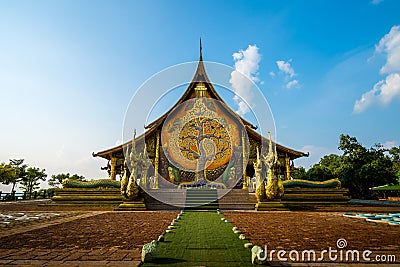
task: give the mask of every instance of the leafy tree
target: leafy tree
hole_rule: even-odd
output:
[[[0,182],[7,185],[12,184],[13,185],[11,191],[12,192],[14,191],[16,184],[22,180],[25,177],[27,165],[23,164],[24,160],[25,159],[10,159],[8,164],[4,163],[0,163]]]
[[[323,165],[319,164],[315,164],[314,166],[307,171],[307,174],[308,180],[317,181],[324,181],[335,178],[335,176],[329,168]]]
[[[321,159],[319,163],[315,164],[307,171],[302,167],[299,168],[294,172],[293,177],[295,179],[300,179],[316,181],[325,181],[330,179],[337,178],[341,165],[341,156],[334,154],[329,155],[325,156]]]
[[[400,186],[400,169],[397,173],[397,181]]]
[[[29,167],[26,172],[26,176],[22,179],[22,189],[27,192],[27,197],[30,198],[32,197],[32,191],[39,188],[38,186],[40,183],[40,181],[45,181],[47,176],[46,172],[45,174],[45,169],[40,170],[39,168],[33,167]]]
[[[398,184],[400,184],[400,146],[398,147],[393,147],[389,150],[389,154],[392,160],[393,164],[393,170],[395,174],[396,172],[397,180]]]
[[[304,167],[299,167],[291,173],[293,179],[309,180],[308,179],[307,172]]]
[[[17,179],[15,178],[17,177],[15,168],[12,167],[11,164],[1,163],[0,166],[0,179],[1,183],[8,184]]]
[[[393,161],[397,163],[399,163],[400,161],[400,146],[398,147],[393,147],[389,150],[389,154],[391,155]]]
[[[329,171],[331,175],[331,178],[337,178],[339,174],[342,164],[342,157],[339,155],[335,154],[332,154],[325,156],[320,160],[319,165],[326,167]]]
[[[376,144],[372,147],[368,149],[358,142],[356,138],[341,134],[340,136],[339,149],[343,151],[343,155],[339,155],[333,154],[325,156],[321,159],[319,163],[314,165],[306,172],[304,168],[300,168],[293,173],[294,179],[304,179],[317,181],[321,181],[336,178],[340,179],[343,187],[349,188],[351,195],[358,198],[367,198],[371,196],[370,188],[377,186],[391,184],[400,184],[400,147],[394,147],[389,150],[385,149],[381,144]]]
[[[85,181],[85,177],[77,174],[75,174],[71,176],[70,175],[69,173],[63,173],[59,174],[50,176],[52,177],[48,180],[48,184],[53,187],[60,187],[65,180],[67,179],[71,179],[81,181]]]
[[[343,151],[341,165],[338,176],[341,181],[343,186],[348,188],[354,197],[370,197],[370,187],[388,184],[395,182],[396,178],[393,171],[393,164],[391,158],[386,153],[387,151],[382,145],[378,144],[369,149],[362,146],[355,137],[351,137],[348,135],[341,135],[340,138],[339,149]]]

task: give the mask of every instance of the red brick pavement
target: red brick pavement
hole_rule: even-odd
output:
[[[28,225],[24,228],[18,227],[1,232],[0,245],[0,265],[29,266],[93,266],[97,265],[104,266],[136,266],[140,264],[141,248],[144,244],[156,239],[167,227],[171,220],[176,217],[177,212],[115,212],[91,211],[91,212],[75,214],[71,213],[63,218],[51,221],[39,222]]]
[[[400,227],[371,223],[361,219],[355,219],[343,217],[343,212],[304,212],[282,211],[256,212],[251,211],[249,212],[224,212],[225,217],[243,232],[249,241],[264,248],[266,244],[269,251],[273,250],[284,250],[288,252],[292,250],[302,251],[305,250],[314,250],[319,252],[330,247],[337,249],[337,240],[343,238],[347,241],[347,245],[343,250],[356,250],[363,251],[368,249],[372,251],[374,255],[396,255],[396,263],[400,263]],[[330,261],[326,257],[324,261]]]

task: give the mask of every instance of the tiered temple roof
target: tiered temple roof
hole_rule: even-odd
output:
[[[226,105],[224,101],[220,96],[209,79],[204,66],[202,54],[201,43],[200,44],[200,55],[197,68],[192,80],[183,94],[180,98],[167,112],[151,123],[145,126],[145,132],[135,139],[139,141],[156,133],[158,128],[160,129],[168,116],[174,109],[186,101],[196,97],[196,87],[200,82],[203,83],[207,90],[205,92],[205,97],[211,98],[219,101],[225,104],[229,113],[237,117],[236,113]],[[131,145],[131,140],[125,143],[93,154],[94,157],[101,157],[110,160],[114,157],[123,158],[123,149]],[[246,129],[248,136],[257,142],[268,142],[267,138],[261,135],[256,131],[257,127],[240,116],[240,119]],[[284,146],[276,143],[276,149],[281,155],[285,155],[291,160],[308,155],[308,154]],[[251,153],[249,157],[252,157]]]

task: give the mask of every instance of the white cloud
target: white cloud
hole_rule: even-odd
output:
[[[253,97],[251,90],[252,82],[259,82],[258,75],[259,63],[261,59],[261,54],[258,53],[259,48],[255,45],[249,45],[246,50],[241,50],[233,54],[233,58],[235,62],[235,70],[231,73],[231,77],[230,82],[234,91],[239,97],[235,96],[234,99],[238,105],[238,109],[237,112],[239,115],[243,115],[249,112],[250,108],[242,99],[246,100],[248,104],[252,105],[251,101]]]
[[[238,108],[237,113],[241,115],[248,114],[246,113],[250,112],[250,108],[246,103],[242,101],[238,101],[237,104],[238,102]]]
[[[299,81],[296,79],[292,79],[297,75],[296,73],[291,65],[292,59],[290,59],[290,60],[286,62],[282,60],[280,60],[276,61],[277,66],[280,71],[285,75],[285,81],[286,83],[285,88],[288,89],[293,88],[293,87],[297,88],[301,85],[299,85]]]
[[[289,89],[293,87],[298,87],[299,85],[298,80],[291,80],[293,81],[289,81],[286,85],[286,88]]]
[[[372,90],[367,92],[363,94],[359,100],[356,100],[356,101],[353,108],[353,112],[356,113],[360,113],[366,110],[366,109],[374,104],[374,101],[376,97],[376,93],[379,89],[378,90],[379,85],[384,81],[381,81],[377,83]]]
[[[396,72],[400,71],[400,26],[397,25],[392,27],[389,33],[384,36],[376,47],[376,52],[380,53],[384,53],[387,55],[387,59],[386,64],[382,67],[380,71],[382,74]]]
[[[393,99],[400,96],[400,74],[396,73],[394,73],[386,77],[386,81],[381,85],[380,89],[380,93],[378,96],[381,103],[385,105],[389,104]]]
[[[353,109],[354,113],[360,113],[366,110],[367,108],[376,104],[384,105],[388,105],[391,101],[397,97],[400,97],[400,75],[396,73],[387,76],[385,80],[380,81],[374,85],[373,89],[363,94],[360,99],[356,101]]]
[[[247,49],[245,50],[240,50],[240,51],[233,54],[233,56],[235,63],[235,70],[245,75],[249,78],[254,81],[258,81],[257,72],[259,68],[259,63],[261,60],[261,56],[258,52],[259,48],[255,45],[249,45]]]
[[[271,77],[275,77],[276,76],[275,72],[271,71],[270,70],[269,74]]]
[[[382,144],[384,148],[389,149],[390,149],[395,146],[396,146],[397,142],[395,141],[386,141],[386,142]]]
[[[363,94],[360,99],[355,102],[353,109],[353,113],[360,113],[364,111],[368,108],[375,105],[381,105],[385,106],[391,103],[396,98],[400,98],[400,26],[396,25],[391,28],[390,32],[381,39],[375,49],[377,53],[382,53],[386,55],[386,61],[380,70],[380,74],[388,74],[385,79],[378,82],[374,85],[373,89]]]
[[[375,5],[377,5],[384,1],[385,0],[372,0],[371,3]]]
[[[295,72],[294,70],[291,66],[290,62],[292,61],[290,60],[286,62],[281,60],[280,61],[276,61],[276,63],[280,71],[281,71],[287,75],[291,78],[295,76]]]

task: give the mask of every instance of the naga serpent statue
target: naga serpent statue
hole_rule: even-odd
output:
[[[283,196],[284,192],[284,188],[282,183],[278,178],[275,173],[276,168],[279,168],[279,163],[278,156],[276,148],[274,150],[273,148],[271,136],[269,131],[268,136],[269,134],[269,150],[267,155],[262,155],[262,159],[264,163],[268,168],[268,177],[266,189],[266,199],[270,200],[280,198]]]
[[[257,183],[256,196],[259,201],[265,199],[270,200],[274,199],[278,199],[282,197],[284,193],[284,188],[282,182],[278,178],[275,173],[276,168],[279,167],[278,155],[276,150],[276,148],[274,152],[271,136],[269,131],[269,146],[268,155],[260,155],[257,147],[257,160],[254,164],[255,174],[256,172]],[[265,179],[264,174],[262,171],[262,162],[268,169],[268,174],[267,185],[265,188],[264,181]]]
[[[255,193],[256,197],[259,202],[265,198],[265,191],[264,178],[266,177],[262,177],[262,162],[260,159],[258,146],[257,149],[257,159],[253,164],[255,172],[256,179],[256,183],[257,187]]]
[[[129,172],[127,165],[127,161],[125,159],[124,164],[124,170],[123,177],[121,179],[121,195],[126,198],[128,198],[127,193],[127,188],[129,180],[130,175]]]
[[[297,179],[285,181],[283,183],[284,188],[341,188],[341,183],[339,179],[337,178],[336,178],[324,181],[313,181]]]
[[[120,188],[120,182],[118,181],[113,180],[109,179],[101,179],[86,181],[81,181],[73,179],[66,179],[62,184],[64,189],[65,188]]]
[[[131,150],[129,156],[129,161],[124,160],[128,163],[126,164],[124,164],[124,172],[123,181],[121,185],[121,193],[123,197],[127,200],[132,200],[130,201],[136,200],[139,196],[139,187],[136,182],[136,177],[139,165],[139,157],[136,152],[136,130],[134,130],[134,137],[133,135]],[[128,177],[127,179],[129,170],[130,170],[130,172],[129,179]],[[129,163],[130,167],[129,169],[128,166]]]
[[[132,145],[130,153],[128,163],[125,159],[124,169],[124,173],[121,184],[121,193],[123,197],[127,200],[137,200],[139,197],[140,189],[137,183],[137,178],[140,177],[140,181],[142,188],[147,188],[147,174],[148,170],[152,164],[151,160],[148,158],[146,146],[144,146],[143,153],[137,154],[136,149],[136,129],[134,132],[134,136],[132,140]],[[130,175],[129,172],[128,164],[130,164]]]

